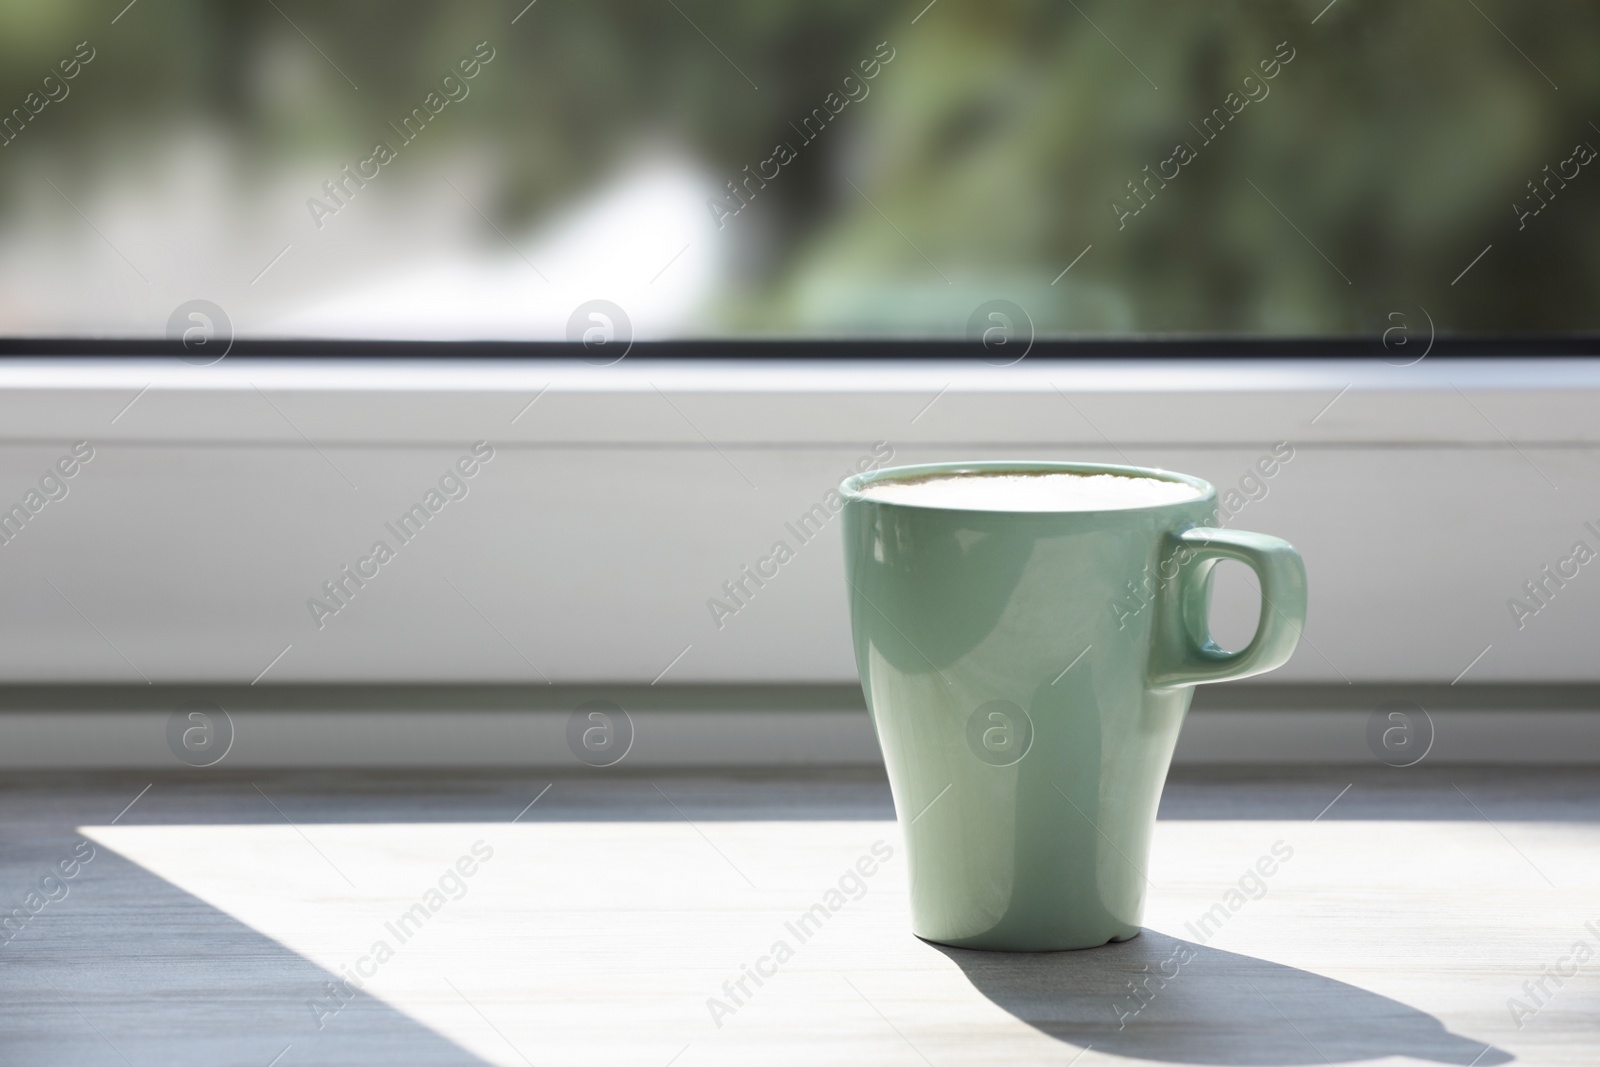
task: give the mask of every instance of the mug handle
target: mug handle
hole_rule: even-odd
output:
[[[1154,624],[1150,681],[1155,688],[1166,688],[1242,678],[1271,671],[1285,663],[1296,648],[1304,623],[1308,590],[1303,560],[1291,544],[1283,539],[1259,533],[1192,526],[1167,538],[1158,574],[1172,577],[1162,582]],[[1221,560],[1233,560],[1249,566],[1258,575],[1262,603],[1256,633],[1244,649],[1231,653],[1218,646],[1210,635],[1207,594],[1211,572]]]

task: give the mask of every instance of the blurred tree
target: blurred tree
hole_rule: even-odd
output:
[[[413,150],[437,159],[476,152],[494,171],[485,213],[513,228],[543,221],[652,144],[669,145],[730,178],[789,140],[800,152],[727,235],[740,269],[691,333],[952,336],[979,302],[999,296],[1021,303],[1043,335],[1346,334],[1380,332],[1392,310],[1426,305],[1442,332],[1593,331],[1600,211],[1600,167],[1542,186],[1581,141],[1600,147],[1599,5],[1570,0],[1534,5],[1417,0],[1401,5],[1243,0],[1171,5],[1150,0],[947,0],[865,5],[837,0],[614,0],[483,3],[190,0],[136,4],[14,0],[0,8],[0,112],[19,108],[0,156],[0,244],[50,204],[66,225],[72,213],[38,194],[37,160],[49,160],[51,174],[117,176],[137,154],[209,130],[248,196],[281,198],[286,174],[352,163],[481,39],[502,55],[466,107]],[[809,144],[793,131],[883,41],[894,51],[868,93]],[[97,53],[62,100],[33,116],[25,103],[82,40]],[[1228,112],[1227,127],[1208,141],[1203,122],[1217,108]],[[1259,64],[1292,53],[1268,81]],[[1457,283],[1457,275],[1491,243],[1492,251]],[[1171,164],[1180,143],[1194,158]]]

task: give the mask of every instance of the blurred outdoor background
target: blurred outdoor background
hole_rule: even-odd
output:
[[[624,308],[638,337],[960,337],[986,300],[1014,301],[1044,337],[1375,334],[1395,309],[1424,309],[1442,334],[1590,332],[1600,323],[1600,167],[1586,165],[1600,141],[1600,5],[1575,1],[1447,0],[1168,3],[1149,0],[960,0],[860,3],[837,0],[541,0],[314,4],[295,0],[5,0],[0,26],[0,336],[157,337],[186,300],[213,300],[243,338],[562,339],[578,306],[604,299]],[[324,191],[384,142],[394,157],[340,203]],[[1195,154],[1146,204],[1130,191],[1182,144]],[[712,210],[749,166],[768,178],[736,216]],[[451,97],[408,142],[396,128],[432,93]],[[1199,127],[1216,108],[1230,121],[1209,143]],[[1259,65],[1291,54],[1268,82]],[[795,153],[772,177],[778,143]]]

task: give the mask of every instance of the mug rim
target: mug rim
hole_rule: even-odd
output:
[[[978,461],[952,461],[881,468],[851,475],[840,482],[839,491],[845,502],[869,503],[877,506],[909,508],[918,510],[1040,516],[1065,515],[1088,515],[1145,512],[1203,504],[1216,498],[1214,485],[1203,479],[1159,468],[1081,461],[1023,460],[982,460]],[[875,482],[982,472],[1109,474],[1147,478],[1185,485],[1198,491],[1200,495],[1192,499],[1128,507],[1058,510],[952,507],[942,505],[877,499],[864,496],[861,489]]]

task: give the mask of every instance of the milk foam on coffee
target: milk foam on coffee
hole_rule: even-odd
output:
[[[978,472],[873,482],[861,488],[861,494],[869,499],[891,503],[955,509],[1038,512],[1093,511],[1138,508],[1199,499],[1200,491],[1184,483],[1148,477],[1051,471],[1047,472]]]

